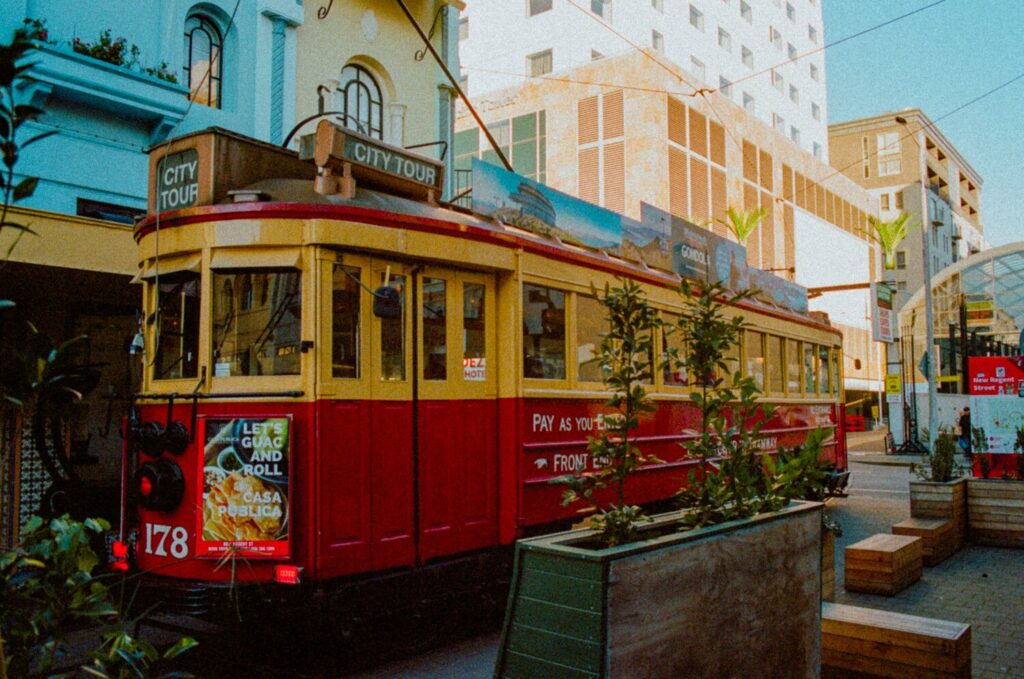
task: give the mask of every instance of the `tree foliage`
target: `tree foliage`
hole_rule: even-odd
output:
[[[731,206],[726,210],[726,219],[716,219],[717,222],[727,227],[733,234],[739,243],[745,245],[749,237],[756,229],[768,214],[768,207],[763,207],[755,210],[737,211]]]
[[[917,227],[908,213],[902,213],[893,220],[885,221],[869,215],[868,220],[868,229],[864,232],[881,247],[884,257],[884,269],[891,270],[896,267],[895,255],[897,247],[912,230]]]

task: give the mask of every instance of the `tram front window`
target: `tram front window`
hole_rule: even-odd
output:
[[[229,273],[213,272],[213,361],[215,377],[300,374],[301,296],[300,275],[298,271],[261,270]]]
[[[358,378],[360,363],[359,359],[360,337],[360,289],[359,284],[361,272],[359,268],[339,264],[335,264],[333,274],[332,315],[332,376],[342,378]]]
[[[383,285],[387,280],[389,286],[399,291],[399,302],[402,312],[396,318],[380,318],[380,335],[381,381],[403,381],[406,377],[405,368],[404,319],[405,297],[405,276],[399,275],[391,275],[389,281],[387,272],[380,274],[380,281]]]
[[[566,379],[565,352],[565,292],[534,285],[523,285],[524,358],[523,369],[525,378],[554,379]]]
[[[157,318],[158,330],[154,380],[192,378],[197,376],[199,310],[200,298],[200,278],[198,273],[171,274],[160,281],[157,304],[159,309]]]

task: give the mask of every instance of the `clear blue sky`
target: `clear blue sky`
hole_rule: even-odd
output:
[[[982,217],[986,237],[993,246],[1024,240],[1024,78],[944,119],[936,120],[970,100],[1024,72],[1024,0],[947,0],[936,6],[826,50],[829,122],[840,122],[910,107],[921,108],[982,177]],[[827,44],[934,2],[935,0],[822,0]]]

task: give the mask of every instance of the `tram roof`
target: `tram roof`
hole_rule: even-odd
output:
[[[487,237],[516,244],[544,255],[575,262],[618,275],[625,275],[669,286],[677,286],[682,279],[679,274],[650,266],[645,262],[627,259],[602,249],[564,242],[559,238],[538,233],[507,224],[499,220],[447,205],[435,205],[369,189],[357,188],[353,197],[345,198],[338,194],[326,195],[316,192],[311,182],[304,179],[275,178],[259,181],[232,193],[258,197],[250,201],[229,201],[149,216],[136,225],[135,238],[139,240],[153,229],[206,221],[218,217],[250,218],[254,216],[268,218],[294,218],[353,219],[353,209],[360,213],[361,221],[393,218],[397,215],[413,223],[423,225],[455,225],[468,236]],[[748,298],[740,306],[749,306],[765,312],[797,317],[817,324],[830,325],[816,314],[800,312],[760,298]]]

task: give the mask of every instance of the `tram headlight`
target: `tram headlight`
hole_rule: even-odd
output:
[[[173,461],[165,457],[152,462],[147,462],[141,465],[135,476],[134,483],[136,501],[144,508],[157,511],[168,512],[172,511],[180,505],[184,496],[184,476],[180,467]]]

